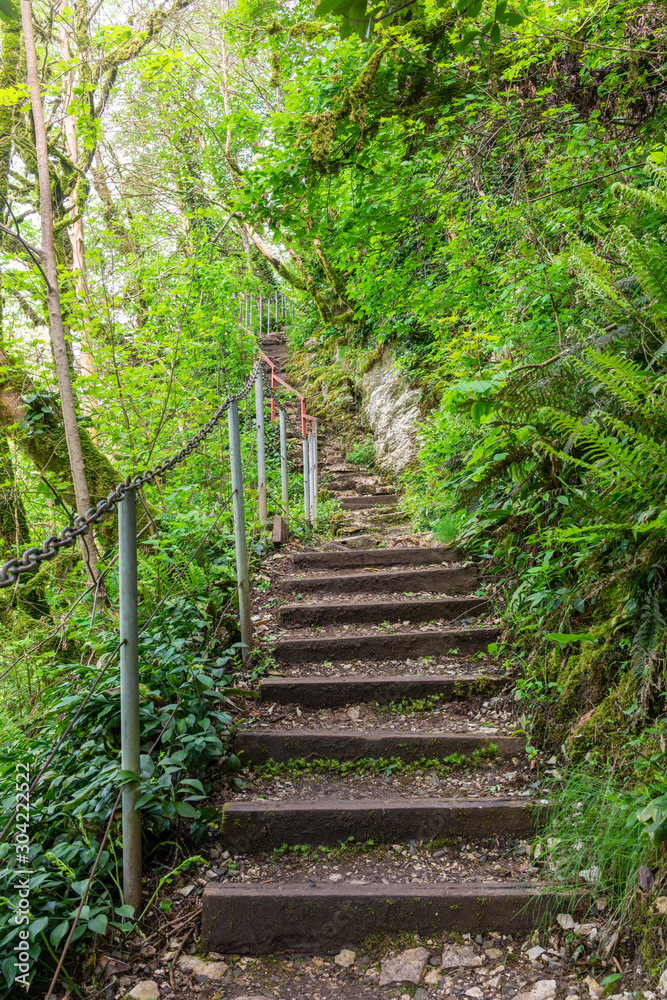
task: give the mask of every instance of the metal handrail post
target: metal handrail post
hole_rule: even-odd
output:
[[[307,524],[310,520],[310,485],[309,462],[309,445],[308,436],[303,437],[303,473],[304,495],[304,517]]]
[[[318,421],[314,419],[311,435],[310,454],[311,478],[311,519],[313,524],[316,524],[318,513],[318,428],[317,430]]]
[[[283,516],[286,522],[288,522],[289,516],[289,488],[288,465],[287,440],[287,415],[285,409],[280,409],[279,414],[280,444],[281,486],[281,500],[283,511]]]
[[[263,525],[268,521],[267,506],[267,492],[265,446],[264,396],[263,385],[263,371],[261,366],[257,373],[255,383],[256,446],[257,454],[258,488],[258,516],[260,521]]]
[[[252,642],[251,610],[249,582],[242,471],[242,460],[239,423],[239,409],[237,400],[231,400],[228,409],[228,417],[231,477],[233,496],[233,514],[237,572],[237,583],[239,602],[239,613],[241,637],[243,647],[241,655],[243,664],[247,663],[250,653]]]
[[[119,618],[120,642],[121,769],[140,775],[140,727],[139,694],[137,539],[136,526],[136,490],[129,489],[118,507],[119,527]],[[142,859],[141,812],[135,808],[139,795],[139,781],[124,785],[122,793],[123,892],[125,903],[134,907],[135,916],[139,913],[142,900]]]

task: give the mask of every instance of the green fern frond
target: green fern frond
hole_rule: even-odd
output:
[[[589,347],[584,352],[584,359],[574,359],[572,363],[600,384],[604,385],[611,394],[634,410],[643,402],[650,388],[651,374],[630,359],[615,354],[605,353]]]
[[[572,236],[569,251],[566,257],[566,262],[577,274],[581,282],[588,290],[592,291],[602,300],[608,300],[625,310],[625,300],[617,286],[609,264],[578,237]]]
[[[660,605],[660,586],[654,585],[645,597],[638,626],[631,647],[631,667],[638,678],[643,678],[649,663],[650,655],[657,647],[665,632],[665,622]]]
[[[667,213],[667,170],[664,165],[654,163],[649,158],[645,170],[652,178],[654,182],[652,186],[647,188],[641,188],[621,182],[614,183],[610,188],[613,193],[618,194],[635,203],[657,211]]]
[[[652,311],[662,318],[667,317],[667,249],[653,237],[647,234],[639,241],[624,227],[618,227],[617,234],[620,252],[652,301],[651,306]]]

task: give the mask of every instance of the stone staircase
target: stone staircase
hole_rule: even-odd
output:
[[[235,863],[219,880],[208,882],[202,897],[202,949],[243,955],[288,952],[326,954],[384,935],[502,932],[510,935],[532,930],[565,902],[526,879],[520,841],[533,836],[538,818],[522,739],[515,737],[503,678],[488,648],[500,635],[476,568],[459,551],[422,544],[406,535],[396,508],[400,497],[376,475],[364,474],[341,459],[340,450],[322,435],[323,487],[338,495],[346,514],[348,535],[314,549],[279,552],[266,561],[263,575],[270,575],[271,589],[255,596],[255,620],[278,667],[260,683],[252,720],[235,734],[235,751],[250,769],[249,786],[225,805],[219,853],[228,852]],[[267,353],[284,364],[284,340],[276,333],[263,344]]]

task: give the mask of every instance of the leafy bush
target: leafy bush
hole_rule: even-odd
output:
[[[346,454],[346,461],[352,464],[369,469],[372,469],[374,465],[374,449],[372,437],[368,436],[363,440],[356,443]]]
[[[234,594],[232,540],[223,527],[211,532],[214,520],[200,512],[185,512],[163,522],[163,533],[148,542],[154,553],[141,559],[144,616],[152,619],[140,636],[141,806],[147,848],[160,854],[161,846],[174,838],[200,841],[217,810],[207,806],[207,769],[224,756],[232,722],[223,704],[237,666],[238,642],[234,642],[235,620],[224,615]],[[16,804],[17,762],[28,762],[33,779],[58,747],[30,798],[30,948],[35,984],[43,980],[53,968],[76,913],[122,781],[120,766],[119,664],[110,663],[98,688],[89,696],[104,662],[115,659],[116,633],[108,631],[97,634],[95,654],[87,663],[52,663],[48,669],[52,683],[43,690],[39,715],[21,732],[7,735],[0,747],[0,798],[4,815],[10,815]],[[98,935],[128,932],[137,916],[122,900],[121,837],[119,815],[113,822],[73,939],[81,950]],[[0,913],[0,966],[7,987],[11,987],[16,968],[13,950],[20,930],[14,919],[19,900],[15,877],[16,860],[11,839],[0,845],[0,879],[6,888]],[[158,578],[177,580],[183,581],[171,595],[159,600]],[[64,973],[74,983],[72,964],[76,962],[76,949],[72,950]],[[65,737],[65,732],[77,713],[79,718]]]

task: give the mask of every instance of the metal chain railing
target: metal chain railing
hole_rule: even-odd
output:
[[[0,589],[18,584],[22,575],[33,572],[63,549],[70,547],[110,513],[118,509],[119,641],[97,678],[93,692],[116,651],[120,656],[121,769],[137,779],[123,785],[119,798],[122,802],[123,862],[123,899],[138,913],[142,897],[141,810],[136,808],[139,792],[140,756],[138,576],[136,506],[138,489],[165,476],[201,445],[227,411],[229,428],[229,450],[239,613],[243,665],[247,663],[252,644],[252,634],[239,410],[238,403],[247,397],[254,388],[256,427],[258,512],[261,523],[267,523],[264,404],[266,393],[271,400],[271,420],[277,407],[280,417],[281,498],[286,530],[289,507],[288,489],[287,425],[303,446],[304,511],[306,523],[317,519],[317,420],[306,413],[304,397],[300,394],[302,429],[298,430],[286,408],[274,393],[276,380],[290,391],[296,391],[277,375],[270,359],[260,356],[254,364],[241,389],[227,398],[187,444],[182,449],[147,472],[129,475],[93,508],[73,519],[73,523],[47,538],[41,547],[29,547],[18,557],[8,560],[0,568]],[[306,419],[311,420],[312,430],[307,431]],[[72,939],[72,927],[64,953]],[[278,317],[278,299],[274,309]]]
[[[40,548],[35,546],[26,549],[22,556],[10,559],[0,567],[0,588],[12,586],[18,581],[21,575],[32,572],[55,557],[61,549],[73,546],[77,538],[87,534],[92,526],[100,522],[122,502],[128,490],[135,490],[162,477],[182,462],[200,445],[216,426],[233,401],[240,401],[250,393],[255,385],[257,375],[261,370],[264,381],[266,377],[263,362],[258,358],[241,391],[228,397],[219,407],[209,420],[182,449],[150,470],[142,474],[129,475],[110,492],[108,496],[85,514],[76,516],[72,524],[63,528],[59,535],[50,535]]]

